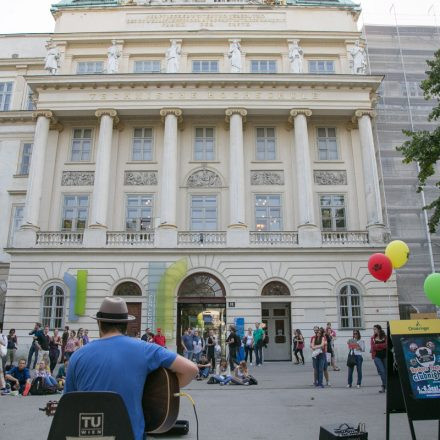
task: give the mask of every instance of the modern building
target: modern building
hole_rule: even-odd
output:
[[[86,327],[96,336],[96,323],[91,319],[105,295],[122,295],[137,319],[130,333],[161,326],[171,348],[177,347],[183,327],[213,328],[223,341],[227,324],[236,323],[240,329],[261,321],[266,323],[270,342],[265,355],[267,360],[290,360],[292,328],[301,328],[307,337],[315,324],[333,323],[342,346],[354,327],[369,330],[375,324],[399,315],[395,277],[386,284],[375,281],[367,271],[368,256],[383,250],[389,235],[384,219],[373,133],[374,106],[382,75],[366,75],[357,23],[359,8],[350,1],[294,1],[279,5],[255,2],[66,0],[54,6],[55,30],[44,54],[35,60],[38,69],[21,76],[31,91],[36,107],[32,113],[5,108],[0,117],[3,127],[25,124],[30,134],[13,134],[16,149],[12,169],[21,165],[25,143],[33,143],[28,178],[8,177],[4,203],[8,218],[13,237],[6,250],[10,257],[4,328],[15,327],[24,345],[34,320],[53,327]],[[17,101],[25,97],[15,85],[15,74],[0,80]],[[15,206],[24,202],[24,211],[19,222]]]

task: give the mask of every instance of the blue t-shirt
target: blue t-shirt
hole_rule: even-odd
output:
[[[185,333],[182,337],[182,341],[184,345],[188,351],[193,351],[193,343],[194,339],[192,335],[186,334]]]
[[[143,439],[145,424],[142,406],[142,400],[144,384],[148,374],[160,367],[169,368],[176,358],[176,354],[156,344],[146,343],[137,339],[121,335],[100,339],[94,341],[74,352],[70,359],[64,390],[65,393],[75,391],[113,391],[121,395],[127,409],[131,422],[135,439],[139,440]]]
[[[10,371],[5,373],[10,375],[19,381],[20,385],[24,385],[29,378],[30,380],[30,373],[28,368],[24,368],[24,369],[20,371],[18,367],[13,367]]]

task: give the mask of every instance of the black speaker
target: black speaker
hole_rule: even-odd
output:
[[[148,434],[148,438],[153,437],[160,437],[164,438],[172,436],[187,435],[189,432],[189,422],[186,420],[177,420],[174,426],[168,431],[164,433],[160,434]]]
[[[352,427],[345,423],[340,425],[322,426],[320,428],[320,433],[319,440],[338,440],[342,439],[347,440],[368,440],[368,434],[369,433],[365,432],[364,425],[359,424],[357,428]]]

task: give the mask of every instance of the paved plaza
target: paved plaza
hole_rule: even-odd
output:
[[[346,389],[346,366],[339,372],[331,372],[331,387],[324,389],[315,389],[312,385],[312,371],[310,365],[296,366],[289,363],[267,363],[261,368],[253,367],[252,373],[259,381],[259,385],[250,387],[209,385],[205,382],[194,382],[185,389],[195,399],[200,422],[200,440],[240,439],[247,440],[319,440],[319,425],[345,423],[355,424],[365,422],[370,440],[385,440],[385,395],[379,394],[379,380],[372,361],[364,363],[364,386],[360,389]],[[6,396],[0,398],[0,411],[1,417],[0,440],[31,440],[46,439],[52,420],[37,410],[49,400],[54,400],[53,396],[32,396],[27,398]],[[405,440],[411,439],[405,414],[392,415],[392,440]],[[415,422],[417,440],[437,439],[437,422]],[[194,415],[190,404],[186,399],[182,399],[180,417],[191,421],[191,433],[183,438],[196,439]],[[180,437],[166,437],[174,440]]]

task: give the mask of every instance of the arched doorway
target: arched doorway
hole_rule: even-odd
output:
[[[177,315],[177,334],[176,336],[178,352],[182,352],[181,336],[187,328],[198,329],[205,337],[209,330],[213,330],[220,344],[223,345],[224,339],[226,316],[226,294],[225,289],[221,281],[216,277],[208,273],[201,272],[191,275],[184,280],[179,288],[177,302],[178,306]]]
[[[134,282],[130,281],[124,281],[117,285],[114,291],[114,296],[120,296],[125,297],[126,302],[129,314],[135,316],[136,319],[134,321],[130,321],[127,326],[127,335],[134,337],[136,337],[141,331],[142,304],[140,301],[136,301],[136,297],[142,297],[142,290],[140,286]],[[130,299],[133,297],[134,301]]]

